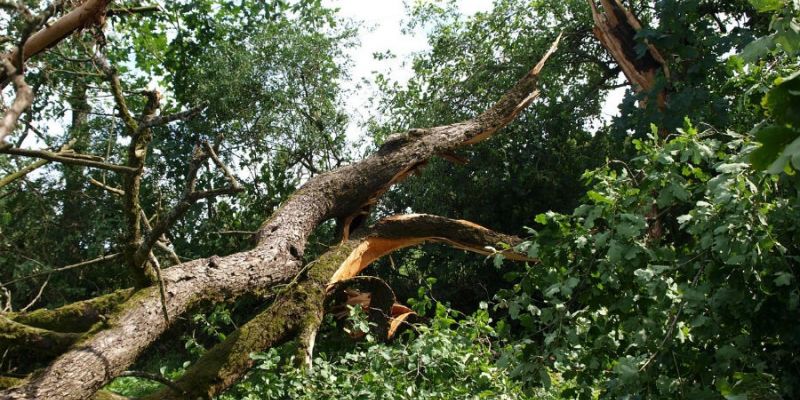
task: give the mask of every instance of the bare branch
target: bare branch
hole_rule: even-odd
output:
[[[118,258],[123,254],[119,253],[116,253],[108,255],[104,255],[94,259],[50,270],[32,274],[10,280],[0,285],[3,286],[29,279],[30,279],[42,276],[48,276],[54,273],[80,268],[97,264],[103,262],[113,260]]]
[[[126,126],[126,130],[130,136],[134,136],[138,128],[138,124],[131,114],[124,96],[122,87],[119,76],[115,68],[112,67],[105,56],[102,53],[98,52],[93,55],[94,62],[105,75],[110,85],[111,91],[120,116]]]
[[[154,5],[150,6],[146,6],[123,8],[115,8],[109,9],[105,14],[110,17],[117,16],[122,16],[138,14],[145,14],[165,11],[158,5]]]
[[[29,303],[29,304],[24,307],[19,311],[21,312],[25,312],[31,308],[41,297],[50,280],[50,276],[49,274],[47,278],[45,281],[41,286],[37,294]]]
[[[73,153],[58,153],[45,150],[32,150],[16,148],[0,149],[0,153],[10,154],[15,155],[38,158],[65,164],[89,167],[107,170],[123,174],[129,174],[136,173],[137,169],[126,166],[115,165],[99,161],[95,161],[93,157],[89,159],[83,157],[77,156]]]
[[[0,179],[0,188],[4,187],[13,182],[24,177],[28,174],[37,169],[49,163],[49,161],[41,159],[25,166],[19,170],[8,175]]]
[[[238,181],[230,170],[219,158],[216,153],[214,148],[206,141],[204,141],[203,144],[206,152],[217,166],[217,167],[221,169],[226,177],[229,181],[232,188],[239,190],[241,188]]]
[[[219,159],[213,149],[208,143],[204,141],[205,152],[198,147],[194,149],[187,176],[187,183],[182,197],[178,202],[164,217],[160,219],[145,236],[134,257],[138,259],[144,257],[173,224],[186,213],[193,204],[199,200],[216,197],[222,195],[231,195],[243,190],[236,180],[232,173]],[[215,189],[204,191],[195,191],[197,183],[197,174],[202,164],[208,157],[212,158],[217,166],[224,172],[227,178],[231,181],[232,187]]]
[[[188,110],[164,116],[159,116],[153,117],[139,126],[139,130],[161,125],[168,124],[175,121],[191,119],[192,118],[204,110],[208,106],[204,104],[192,108]]]
[[[169,388],[179,395],[183,395],[186,393],[172,381],[162,375],[141,371],[125,371],[119,375],[122,377],[136,377],[150,380],[161,383]]]
[[[156,258],[151,251],[149,254],[149,260],[155,272],[157,279],[157,283],[159,290],[159,294],[161,302],[161,308],[165,321],[169,326],[170,320],[167,307],[166,290],[166,284],[163,279],[161,272],[161,268],[160,264]]]
[[[100,188],[118,196],[124,196],[125,192],[121,189],[109,186],[101,182],[96,180],[93,178],[89,178],[89,183]]]

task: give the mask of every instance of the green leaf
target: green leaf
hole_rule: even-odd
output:
[[[777,78],[773,87],[762,100],[762,106],[769,111],[770,116],[776,120],[779,124],[788,124],[794,126],[795,128],[800,127],[800,70],[786,77]]]
[[[753,63],[764,57],[776,47],[776,41],[774,35],[769,35],[757,39],[749,43],[742,51],[739,55],[744,62],[749,63]]]
[[[774,280],[775,285],[780,287],[781,286],[788,286],[790,285],[793,278],[793,274],[783,271],[785,272],[780,272],[775,275],[777,276]]]
[[[779,156],[782,150],[790,143],[798,137],[800,133],[792,129],[782,126],[772,125],[759,130],[755,135],[755,139],[761,143],[761,147],[753,151],[750,156],[750,161],[756,169],[763,170],[767,169]]]
[[[765,12],[774,11],[781,9],[784,5],[784,0],[750,0],[750,3],[755,7],[757,11],[761,12]]]

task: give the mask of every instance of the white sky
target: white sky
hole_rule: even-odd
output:
[[[347,132],[348,141],[355,143],[365,136],[358,124],[378,112],[370,108],[369,97],[373,92],[372,79],[374,72],[382,72],[401,84],[406,83],[413,74],[412,68],[406,63],[414,53],[429,49],[424,31],[411,34],[403,34],[401,30],[404,24],[408,20],[404,3],[408,1],[430,1],[430,0],[327,0],[323,2],[326,6],[340,8],[339,16],[364,22],[359,35],[361,45],[348,51],[353,63],[351,70],[352,81],[347,83],[355,90],[348,98],[348,111],[352,117]],[[613,116],[618,115],[618,106],[624,94],[624,87],[610,92],[603,106],[603,119],[609,121]],[[462,0],[457,3],[462,14],[469,16],[479,12],[492,10],[492,0]],[[375,60],[372,54],[384,52],[390,50],[396,57],[382,60]]]
[[[413,75],[412,68],[403,62],[409,61],[413,53],[429,49],[424,32],[415,32],[412,36],[401,33],[404,22],[408,20],[403,0],[326,0],[323,4],[341,9],[338,15],[365,23],[358,36],[361,45],[349,51],[353,64],[351,71],[352,87],[361,84],[348,98],[348,111],[352,116],[347,132],[348,139],[353,143],[364,136],[358,124],[373,115],[376,111],[370,109],[369,98],[375,88],[362,82],[365,80],[371,84],[374,71],[386,74],[391,71],[390,78],[404,85]],[[472,15],[477,12],[491,10],[492,0],[463,0],[458,2],[459,9],[465,15]],[[396,57],[379,61],[374,59],[373,53],[382,53],[390,49]]]

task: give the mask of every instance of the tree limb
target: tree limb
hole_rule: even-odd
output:
[[[212,398],[239,380],[256,363],[248,356],[254,352],[259,352],[288,340],[299,334],[309,341],[322,318],[325,297],[330,285],[343,279],[349,279],[379,258],[401,248],[417,245],[427,241],[440,242],[483,254],[485,246],[495,246],[499,240],[517,244],[522,241],[518,238],[497,233],[473,223],[429,215],[414,214],[385,218],[368,230],[357,233],[357,236],[334,247],[309,265],[306,275],[290,286],[264,311],[230,335],[221,343],[208,351],[175,382],[186,394],[185,398]],[[145,399],[177,399],[181,398],[164,390]],[[511,259],[527,260],[526,256],[515,252]]]
[[[23,50],[20,53],[19,46],[9,53],[0,57],[11,60],[19,60],[23,62],[47,49],[55,45],[73,33],[92,25],[102,25],[104,21],[105,9],[110,0],[86,0],[85,2],[54,22],[49,24],[28,38],[22,46]],[[0,70],[0,91],[7,86],[11,76],[6,70]]]
[[[0,150],[11,145],[5,142],[5,138],[15,129],[17,122],[22,112],[30,106],[33,100],[33,91],[27,84],[21,71],[16,68],[7,58],[0,58],[3,67],[2,70],[5,75],[10,77],[14,84],[16,95],[11,107],[7,109],[5,114],[0,122]]]
[[[123,174],[132,174],[138,171],[134,168],[107,163],[88,158],[77,156],[73,153],[68,153],[54,152],[46,150],[32,150],[17,148],[0,149],[0,153],[29,157],[38,158],[70,165],[75,165],[95,168],[112,171]]]

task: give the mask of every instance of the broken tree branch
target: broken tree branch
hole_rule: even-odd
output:
[[[169,123],[181,120],[187,120],[192,118],[197,115],[204,110],[208,106],[205,104],[203,104],[192,108],[188,110],[164,116],[156,116],[143,123],[139,127],[139,129],[144,129],[160,125],[169,124]]]
[[[248,355],[279,344],[299,334],[306,343],[309,358],[313,350],[312,335],[322,318],[325,297],[331,285],[343,279],[351,278],[377,259],[401,248],[418,245],[427,241],[448,243],[467,250],[485,254],[485,246],[495,246],[500,240],[513,245],[520,243],[521,239],[495,232],[473,223],[430,215],[414,214],[384,218],[372,228],[356,234],[353,238],[334,247],[317,260],[311,263],[305,276],[286,288],[268,308],[207,352],[175,383],[187,394],[184,398],[212,398],[240,379],[256,363]],[[181,398],[165,391],[161,391],[145,399],[177,399]],[[509,259],[528,260],[523,254],[514,253]]]
[[[380,151],[360,161],[313,177],[289,198],[259,229],[254,249],[221,257],[196,260],[172,267],[163,271],[164,280],[167,284],[168,314],[176,318],[201,301],[229,299],[265,289],[293,278],[301,270],[303,253],[308,238],[318,225],[332,218],[342,218],[360,211],[367,205],[372,204],[393,185],[402,180],[418,166],[437,154],[486,139],[513,120],[538,94],[537,85],[542,67],[557,45],[557,41],[533,69],[523,77],[494,105],[478,117],[458,123],[407,133],[408,140],[389,151]],[[127,369],[151,343],[169,328],[161,316],[161,303],[157,288],[150,287],[141,290],[120,308],[120,312],[109,321],[107,328],[84,340],[22,386],[0,392],[7,399],[80,399],[89,397],[112,379]],[[239,336],[268,336],[271,332],[257,332],[239,329]]]

